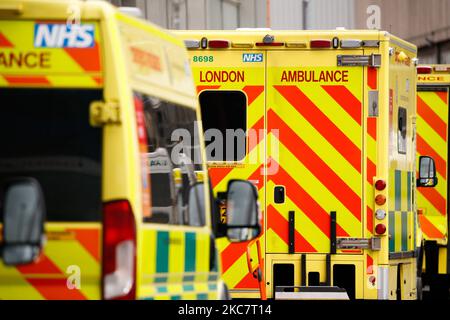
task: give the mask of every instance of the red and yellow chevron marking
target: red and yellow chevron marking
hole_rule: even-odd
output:
[[[102,66],[100,44],[100,29],[97,22],[82,21],[95,25],[94,36],[94,46],[85,48],[37,48],[34,44],[34,33],[35,23],[66,24],[66,21],[38,21],[19,20],[15,21],[0,21],[0,46],[1,50],[0,57],[0,86],[55,87],[99,87],[103,85]]]
[[[435,160],[437,173],[439,181],[438,185],[434,188],[418,188],[418,207],[424,209],[423,214],[419,216],[421,228],[426,239],[431,239],[436,240],[440,243],[446,242],[447,226],[447,163],[448,109],[448,91],[419,91],[417,95],[417,156],[424,155],[432,156]]]
[[[0,299],[27,299],[74,300],[99,299],[101,290],[100,271],[100,229],[96,227],[61,227],[47,226],[48,240],[41,255],[35,263],[14,267],[5,266],[0,261],[0,283],[8,285],[8,290],[0,290]],[[70,268],[78,268],[81,288],[69,288],[67,283],[74,270]]]
[[[329,215],[330,211],[337,211],[337,236],[361,236],[362,230],[361,202],[362,194],[361,184],[362,170],[361,150],[362,146],[361,133],[362,123],[361,86],[357,87],[330,84],[324,85],[306,83],[301,86],[273,84],[273,94],[268,94],[273,99],[269,100],[267,117],[269,140],[277,140],[279,147],[278,155],[273,153],[271,161],[278,162],[279,168],[277,174],[267,177],[267,190],[272,190],[275,185],[285,185],[287,200],[285,204],[273,204],[274,209],[270,209],[270,203],[267,213],[267,223],[268,231],[266,243],[268,252],[287,252],[288,211],[293,210],[295,214],[296,239],[295,252],[329,252],[330,220]]]

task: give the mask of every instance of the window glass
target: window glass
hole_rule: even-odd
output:
[[[399,107],[398,114],[398,129],[397,133],[398,137],[398,152],[402,154],[406,154],[406,149],[407,121],[407,112],[405,108],[401,107]]]
[[[200,146],[198,142],[197,131],[196,113],[194,109],[179,105],[146,95],[135,93],[135,98],[142,102],[148,143],[148,153],[147,157],[151,190],[151,216],[144,218],[144,222],[171,224],[192,225],[197,226],[204,225],[204,204],[200,203],[191,204],[190,201],[204,201],[203,193],[200,198],[190,196],[191,190],[196,183],[195,171],[202,170]],[[203,210],[189,210],[189,206],[195,206]]]
[[[43,189],[47,221],[100,221],[102,209],[101,191],[102,151],[102,129],[92,127],[89,123],[89,104],[95,100],[102,100],[102,90],[72,89],[38,89],[0,88],[0,96],[2,101],[0,115],[0,183],[10,178],[21,176],[36,178]]]
[[[199,97],[200,102],[203,127],[205,134],[206,153],[208,161],[240,161],[245,157],[246,151],[246,112],[247,102],[245,94],[240,91],[207,90],[202,92]]]

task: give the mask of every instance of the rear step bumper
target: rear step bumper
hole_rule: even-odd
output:
[[[349,300],[348,294],[345,289],[334,286],[277,286],[275,289],[275,300]]]

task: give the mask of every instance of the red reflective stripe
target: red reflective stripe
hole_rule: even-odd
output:
[[[275,86],[279,93],[305,118],[336,150],[361,174],[361,151],[324,113],[296,86]]]
[[[436,92],[435,92],[442,101],[446,104],[448,104],[448,92],[446,91],[438,91]]]
[[[373,177],[377,176],[376,175],[376,172],[377,168],[375,164],[368,158],[367,159],[367,182],[371,184],[372,186],[373,182]]]
[[[322,88],[342,107],[360,126],[361,124],[362,104],[345,86],[341,85],[322,85]]]
[[[100,260],[100,229],[67,229],[67,231],[71,231],[75,233],[76,240],[82,245],[84,249],[86,249],[95,260],[98,261]]]
[[[417,140],[417,152],[421,155],[426,155],[430,156],[435,160],[437,173],[438,172],[445,180],[446,174],[446,163],[442,157],[432,148],[427,144],[425,140],[421,137],[419,133],[416,134]]]
[[[222,268],[223,272],[226,272],[236,261],[238,259],[246,252],[247,246],[249,242],[248,241],[246,242],[234,243],[230,243],[221,253],[222,264]]]
[[[242,279],[234,288],[238,289],[239,288],[251,289],[255,289],[259,288],[258,282],[256,278],[255,279],[251,273],[246,273],[245,277],[243,278]],[[263,266],[263,261],[261,263]]]
[[[42,76],[18,76],[4,75],[5,80],[10,84],[42,84],[49,85],[50,83],[46,77]]]
[[[247,105],[251,105],[256,98],[264,91],[264,86],[252,86],[248,85],[250,86],[246,86],[242,89],[246,94],[248,99],[247,104]]]
[[[330,219],[329,215],[306,191],[278,164],[279,168],[277,174],[269,176],[267,180],[271,180],[277,184],[286,186],[286,196],[290,198],[299,209],[328,237],[330,236]],[[338,223],[336,227],[338,236],[348,236],[348,234]],[[271,157],[270,162],[276,163],[276,161]]]
[[[11,48],[15,46],[5,37],[3,33],[0,32],[0,47],[6,47]]]
[[[25,275],[32,274],[61,274],[60,270],[46,255],[42,254],[36,262],[24,265],[20,265],[16,266],[17,270],[21,273]]]
[[[372,208],[371,209],[368,205],[366,208],[367,212],[367,230],[371,233],[373,233],[374,227],[374,214]]]
[[[441,239],[445,238],[444,234],[437,229],[423,214],[419,215],[419,219],[421,228],[424,233],[429,237],[427,238],[437,239]]]
[[[370,89],[376,90],[377,88],[377,69],[374,67],[368,67],[368,76],[367,83]]]
[[[268,229],[272,229],[286,244],[290,243],[288,238],[289,234],[289,225],[287,220],[270,204],[267,210],[268,216],[268,226],[267,224]],[[294,232],[295,246],[295,252],[318,252],[299,232],[296,228]]]
[[[100,71],[101,69],[100,55],[99,44],[95,42],[94,46],[89,48],[64,48],[64,51],[70,55],[77,63],[83,70],[90,72]]]
[[[86,300],[86,298],[80,290],[76,289],[69,289],[67,285],[67,279],[52,279],[30,278],[25,279],[36,289],[37,289],[42,296],[46,299],[51,300]]]
[[[367,131],[370,136],[376,141],[377,139],[377,118],[373,117],[369,117],[371,118],[367,118]]]
[[[439,213],[445,216],[446,214],[446,201],[436,189],[432,188],[418,188],[419,192],[439,211]]]
[[[213,188],[219,184],[233,169],[234,168],[223,168],[216,167],[212,168],[209,168],[209,172],[211,180],[211,183]]]
[[[447,128],[446,123],[417,95],[417,111],[419,115],[423,120],[427,122],[430,127],[445,141],[447,141]]]
[[[196,87],[197,91],[197,93],[199,93],[204,90],[212,90],[219,89],[220,87],[220,85],[213,85],[207,86],[207,85],[205,86],[198,86]]]
[[[280,140],[297,158],[301,162],[305,165],[310,172],[361,222],[361,199],[342,179],[290,128],[285,124],[282,120],[273,110],[269,110],[268,114],[270,126],[270,128],[276,128],[280,130]]]

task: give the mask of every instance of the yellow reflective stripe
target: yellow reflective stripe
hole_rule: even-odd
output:
[[[183,231],[169,231],[169,259],[168,271],[170,275],[168,281],[174,283],[180,283],[183,281],[183,277],[185,257],[185,240]]]
[[[101,87],[90,75],[82,74],[75,74],[73,75],[44,75],[48,79],[52,86],[59,87],[90,87],[94,88],[97,87]]]
[[[361,196],[361,174],[346,160],[344,156],[335,149],[328,140],[323,137],[303,116],[296,112],[294,107],[287,103],[284,104],[282,109],[277,110],[278,115],[290,128],[294,128],[297,134],[330,168],[332,170],[337,173],[356,194]],[[292,167],[291,162],[287,161],[281,161],[282,168]],[[280,152],[280,155],[283,154],[283,158],[286,152]],[[359,130],[359,136],[361,136],[361,130]],[[286,149],[289,154],[292,152]],[[281,131],[279,134],[283,134]],[[269,135],[273,135],[271,132]]]
[[[197,233],[196,234],[196,272],[200,272],[204,273],[205,271],[205,277],[207,277],[207,272],[209,271],[210,253],[209,246],[210,238],[208,233],[203,232],[199,232]]]
[[[279,142],[280,152],[283,158],[283,163],[289,163],[289,165],[282,168],[288,172],[288,173],[303,189],[307,190],[308,194],[325,210],[327,208],[331,208],[338,213],[337,216],[338,224],[348,233],[353,236],[360,235],[361,233],[361,222],[336,198],[334,194],[330,191],[286,148],[284,146],[281,142]],[[361,180],[359,177],[359,184]]]
[[[445,123],[447,123],[448,117],[448,106],[442,100],[435,92],[420,91],[419,90],[418,95]]]
[[[420,117],[417,117],[417,125],[418,131],[421,137],[426,141],[428,145],[432,148],[445,160],[447,159],[447,145],[445,141],[441,138],[431,126]]]
[[[16,268],[12,267],[7,267],[0,260],[0,278],[2,290],[0,290],[0,300],[3,299],[18,300],[27,299],[32,300],[43,299],[39,291],[29,284],[25,278]]]
[[[301,89],[304,94],[337,126],[360,150],[362,146],[361,135],[361,127],[322,87],[314,85],[315,86],[302,86]],[[361,98],[348,86],[345,87],[361,102]],[[356,91],[361,92],[360,88]]]
[[[420,191],[418,192],[417,193],[417,201],[420,205],[419,204],[419,208],[426,208],[426,213],[427,218],[430,218],[430,216],[434,216],[441,217],[444,219],[446,219],[446,217],[442,215],[441,214],[432,203],[428,201],[428,199],[424,197]]]

